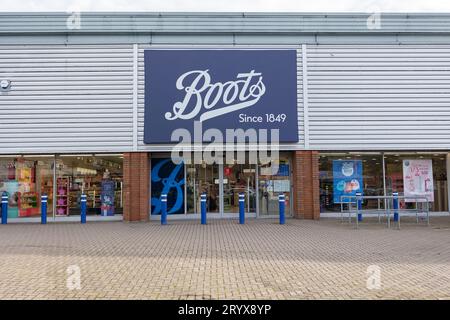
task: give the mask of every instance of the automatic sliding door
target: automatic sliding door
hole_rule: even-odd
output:
[[[255,165],[249,165],[236,164],[232,165],[224,165],[224,178],[223,182],[224,188],[224,193],[223,197],[224,205],[224,213],[239,213],[239,193],[245,193],[245,211],[253,213],[256,212],[256,194],[255,171]]]
[[[214,213],[220,212],[220,203],[219,188],[220,184],[219,173],[219,165],[206,165],[191,165],[187,166],[186,174],[187,192],[187,214],[200,213],[201,210],[200,205],[200,198],[202,193],[207,193],[207,212]]]

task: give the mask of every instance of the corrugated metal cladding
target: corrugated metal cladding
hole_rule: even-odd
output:
[[[145,87],[144,70],[144,50],[152,48],[150,45],[139,45],[138,58],[138,150],[141,151],[147,150],[152,151],[170,151],[171,147],[167,145],[147,145],[143,143],[144,129],[144,91]],[[303,105],[303,93],[302,70],[302,53],[300,49],[297,52],[297,87],[298,97],[297,97],[299,133],[299,140],[298,144],[292,145],[293,144],[281,146],[282,148],[297,149],[304,149],[304,128]]]
[[[241,13],[213,13],[209,12],[201,13],[142,13],[137,12],[131,13],[97,13],[81,12],[81,33],[114,33],[129,32],[134,33],[151,32],[156,33],[191,32],[198,33],[211,32],[258,33],[283,32],[316,33],[336,32],[367,33],[367,19],[370,13]],[[0,33],[16,34],[41,32],[46,33],[67,32],[67,19],[73,13],[0,13]],[[449,14],[444,13],[382,13],[382,29],[370,29],[370,33],[435,32],[450,32]]]
[[[284,149],[339,150],[391,150],[410,149],[421,150],[450,148],[450,45],[307,45],[306,68],[302,64],[302,49],[298,44],[298,86],[299,144],[283,145]],[[0,93],[0,154],[86,152],[124,152],[136,150],[169,151],[171,146],[155,145],[151,146],[143,144],[144,94],[144,50],[155,46],[142,44],[138,45],[137,82],[134,78],[134,52],[132,44],[116,45],[0,45],[0,77],[12,80],[12,91]],[[308,99],[306,120],[304,116],[303,73],[306,69],[308,77],[307,86]],[[134,127],[133,88],[133,83],[137,83],[137,119]],[[310,137],[307,144],[304,140],[305,136]],[[132,138],[137,132],[137,142]]]
[[[309,137],[310,149],[368,149],[450,149],[450,46],[444,45],[398,46],[350,45],[330,46],[308,46]]]
[[[133,45],[88,45],[16,46],[0,45],[0,78],[10,79],[12,83],[11,92],[0,92],[0,153],[50,153],[57,152],[90,151],[94,152],[131,150],[133,143],[132,91],[133,87]]]

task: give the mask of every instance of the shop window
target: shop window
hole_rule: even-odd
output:
[[[56,181],[55,204],[55,216],[79,215],[81,211],[80,204],[81,193],[87,194],[87,214],[109,216],[122,213],[123,203],[123,157],[119,155],[68,155],[56,157]]]
[[[41,197],[44,193],[48,195],[48,206],[47,213],[52,215],[53,201],[53,171],[54,159],[52,156],[46,157],[31,157],[0,158],[0,193],[7,192],[9,196],[8,218],[17,218],[39,216],[41,213]]]
[[[335,154],[321,154],[319,166],[320,176],[320,208],[321,212],[340,212],[342,203],[354,202],[354,200],[345,196],[353,196],[360,191],[363,195],[370,196],[375,196],[384,195],[383,181],[382,154],[361,154],[337,153]],[[374,200],[370,199],[363,202],[363,209],[382,209],[384,205],[384,201]]]
[[[429,207],[431,211],[448,211],[448,201],[446,161],[446,154],[400,153],[385,153],[386,179],[386,186],[387,194],[390,195],[395,191],[402,195],[419,194],[425,195],[428,194],[429,200]],[[408,190],[405,190],[404,177],[404,171],[410,167],[414,167],[413,169],[417,171],[414,175],[416,177],[407,177],[407,186]],[[406,209],[413,209],[416,205],[411,198],[411,201],[400,201],[401,208]]]
[[[161,194],[167,194],[167,214],[185,214],[185,207],[184,190],[185,186],[184,171],[184,163],[175,164],[170,158],[152,158],[151,163],[151,214],[156,215],[161,214]]]

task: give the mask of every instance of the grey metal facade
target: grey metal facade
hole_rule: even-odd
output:
[[[71,14],[0,14],[0,79],[12,80],[11,91],[0,93],[0,154],[98,152],[170,151],[171,145],[147,145],[143,144],[144,88],[143,51],[148,48],[297,48],[299,143],[281,146],[286,150],[450,150],[450,23],[450,15],[441,14],[419,15],[393,14],[381,15],[380,29],[367,29],[368,14],[181,14],[80,14],[80,29],[68,29],[66,23]]]

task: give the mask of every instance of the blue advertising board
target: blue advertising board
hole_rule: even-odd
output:
[[[144,143],[158,143],[179,142],[170,138],[174,130],[182,128],[189,130],[193,141],[194,137],[194,121],[201,125],[203,134],[209,128],[219,129],[225,139],[227,129],[257,129],[266,129],[268,141],[271,141],[270,129],[279,129],[279,142],[294,142],[298,141],[296,50],[165,50],[152,49],[144,51],[145,75],[145,108]],[[208,141],[203,136],[195,141]]]
[[[363,195],[363,168],[361,160],[333,160],[333,202],[336,204],[341,203],[341,196],[355,196],[359,192]],[[354,199],[344,198],[342,202],[347,202],[354,201]]]
[[[169,214],[184,214],[184,163],[175,164],[170,158],[155,158],[151,160],[151,214],[154,215],[161,214],[161,194],[167,194],[167,205],[168,203],[167,212]]]

